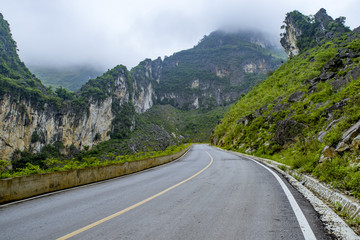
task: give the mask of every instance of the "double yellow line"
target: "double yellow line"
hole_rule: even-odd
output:
[[[65,240],[70,238],[83,232],[103,223],[108,221],[129,211],[150,201],[162,195],[179,186],[189,181],[197,176],[203,172],[208,168],[210,167],[214,160],[212,156],[206,151],[206,152],[209,156],[211,160],[209,164],[204,168],[192,176],[168,188],[148,198],[129,207],[111,215],[95,222],[75,231],[57,239],[58,240]]]

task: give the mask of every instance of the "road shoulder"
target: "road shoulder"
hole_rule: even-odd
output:
[[[360,237],[345,223],[343,219],[339,216],[328,206],[321,200],[311,191],[307,187],[303,186],[304,182],[300,182],[288,173],[278,167],[283,164],[267,159],[257,157],[232,151],[229,151],[235,154],[240,156],[252,159],[265,165],[275,170],[285,177],[291,185],[301,193],[311,204],[315,210],[319,213],[321,221],[323,222],[327,231],[328,231],[338,239],[360,239]],[[325,194],[329,195],[332,190],[323,191],[316,194],[323,198],[320,194]],[[313,186],[314,185],[319,184],[315,179],[311,182]],[[320,187],[317,188],[315,187],[311,190],[318,189],[324,189]],[[311,177],[307,176],[305,177],[308,179]],[[228,150],[220,149],[226,151]],[[297,174],[297,178],[299,177]]]

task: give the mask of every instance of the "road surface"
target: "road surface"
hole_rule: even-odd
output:
[[[18,240],[25,239],[144,239],[192,239],[197,240],[226,239],[330,239],[316,213],[308,202],[280,176],[254,161],[205,145],[194,145],[188,153],[177,161],[136,174],[129,175],[103,182],[54,193],[28,200],[0,206],[0,239]]]

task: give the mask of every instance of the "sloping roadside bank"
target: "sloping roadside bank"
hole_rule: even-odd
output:
[[[314,208],[320,215],[321,219],[324,223],[328,231],[335,235],[339,239],[347,239],[351,240],[360,239],[360,237],[345,223],[343,219],[336,214],[332,209],[323,202],[324,201],[333,206],[341,206],[341,211],[345,211],[353,218],[360,218],[360,206],[359,201],[344,195],[329,188],[312,177],[299,173],[291,169],[287,166],[269,159],[266,159],[232,151],[229,151],[235,154],[240,156],[258,161],[271,168],[274,169],[284,176],[289,182],[292,185],[311,203]],[[219,148],[220,150],[228,151],[226,150]]]
[[[0,179],[0,204],[23,199],[46,193],[52,192],[65,189],[105,180],[137,172],[161,165],[175,160],[184,155],[192,146],[189,146],[181,151],[170,155],[157,157],[110,165],[79,169],[36,174],[32,175],[15,177],[4,179]]]

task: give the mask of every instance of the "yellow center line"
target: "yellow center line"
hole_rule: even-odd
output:
[[[204,168],[192,176],[168,188],[144,200],[129,207],[111,215],[93,223],[86,226],[77,230],[57,239],[58,240],[65,240],[70,238],[83,232],[103,223],[108,221],[129,211],[150,201],[183,184],[194,178],[203,172],[208,168],[210,167],[214,160],[212,156],[206,151],[206,152],[209,156],[211,160],[209,164]]]

